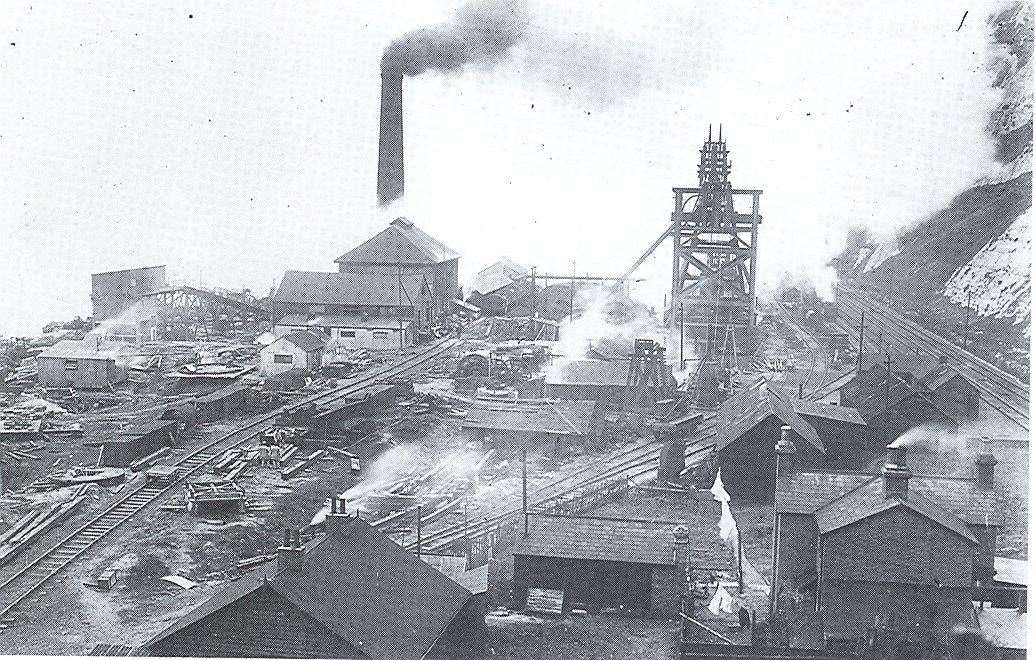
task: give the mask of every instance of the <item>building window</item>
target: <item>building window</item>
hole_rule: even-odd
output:
[[[73,359],[65,360],[65,369],[71,371],[78,370],[78,361]]]
[[[374,330],[372,335],[376,338],[385,338],[390,337],[391,331],[387,330]]]
[[[356,330],[340,330],[339,335],[342,338],[356,338]]]
[[[273,362],[276,364],[293,364],[293,356],[289,354],[275,354],[273,357]]]

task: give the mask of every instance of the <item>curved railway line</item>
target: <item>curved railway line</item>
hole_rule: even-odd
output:
[[[173,483],[158,485],[145,483],[66,536],[0,584],[0,617],[8,616],[31,596],[46,593],[45,586],[96,544],[225,451],[240,446],[272,426],[276,417],[301,406],[330,402],[361,391],[372,385],[404,374],[440,356],[458,344],[458,340],[450,338],[442,340],[423,351],[407,357],[387,367],[357,376],[341,387],[314,395],[252,418],[243,425],[190,452],[175,464],[183,469]]]
[[[620,478],[635,479],[649,474],[656,470],[659,452],[663,443],[653,440],[635,443],[609,459],[602,467],[600,463],[593,463],[570,474],[559,478],[528,493],[530,511],[573,495],[608,481]],[[463,539],[477,538],[501,526],[522,513],[521,507],[514,507],[491,514],[479,520],[470,522],[466,529],[463,523],[450,525],[430,533],[422,538],[422,549],[432,552],[441,550]],[[711,453],[714,443],[709,441],[716,436],[716,421],[714,415],[707,415],[692,441],[684,451],[688,466],[693,466]],[[417,544],[411,543],[406,547],[413,548]]]
[[[871,345],[878,345],[874,337],[879,331],[889,344],[897,344],[908,350],[917,350],[936,357],[946,355],[949,360],[979,391],[982,399],[1005,417],[1026,431],[1029,431],[1029,388],[1018,379],[986,361],[895,312],[872,301],[863,292],[841,285],[838,289],[842,303],[840,308],[846,320],[843,326],[849,333],[858,332],[858,324],[855,329],[851,326],[857,322],[861,311],[865,314],[865,336]]]

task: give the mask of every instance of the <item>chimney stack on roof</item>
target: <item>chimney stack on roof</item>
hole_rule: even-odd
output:
[[[912,473],[907,466],[905,456],[907,447],[894,443],[887,445],[887,456],[883,471],[885,497],[896,497],[905,499],[908,493],[909,483]]]
[[[976,470],[976,485],[980,488],[990,490],[994,488],[995,479],[994,478],[995,467],[998,462],[994,455],[987,452],[983,452],[978,455],[975,460]]]
[[[346,500],[336,495],[332,495],[330,502],[330,512],[325,518],[324,526],[327,534],[333,534],[341,532],[351,518],[346,512]]]
[[[795,467],[795,456],[797,449],[794,443],[790,438],[791,432],[791,427],[784,424],[781,428],[781,439],[776,443],[775,448],[777,455],[777,473],[779,477],[787,477],[794,473]]]
[[[302,545],[300,533],[289,529],[285,529],[283,542],[282,546],[278,548],[278,567],[281,572],[293,572],[301,569],[304,551]]]

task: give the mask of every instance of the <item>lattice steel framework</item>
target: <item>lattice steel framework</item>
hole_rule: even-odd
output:
[[[711,125],[708,137],[700,152],[699,186],[695,188],[673,187],[675,204],[671,231],[674,243],[671,305],[668,317],[673,328],[679,323],[679,310],[682,303],[684,324],[701,356],[711,355],[720,350],[733,333],[741,350],[753,344],[755,323],[756,267],[756,243],[760,224],[759,203],[762,190],[734,189],[729,179],[731,167],[728,149],[720,128],[718,139],[713,140]],[[742,213],[735,208],[735,199],[751,199],[750,213]]]

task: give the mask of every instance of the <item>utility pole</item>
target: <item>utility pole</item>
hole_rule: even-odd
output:
[[[574,293],[576,273],[576,264],[575,260],[572,260],[572,278],[570,284],[570,313],[569,315],[571,320],[574,320]]]
[[[536,318],[537,302],[536,279],[536,267],[532,266],[530,270],[531,280],[531,301],[530,318]]]
[[[969,286],[967,297],[967,305],[965,310],[963,336],[963,345],[964,349],[967,349],[968,341],[969,337],[970,315],[972,296],[971,291]]]
[[[528,513],[527,473],[527,444],[522,447],[522,507],[524,523],[524,536],[528,535],[529,522]]]
[[[886,356],[885,400],[886,416],[885,425],[886,445],[892,443],[891,430],[892,426],[891,421],[892,414],[891,409],[891,382],[892,378],[891,365],[891,355],[887,351]]]
[[[858,356],[857,375],[862,374],[862,366],[863,352],[865,312],[861,308],[859,332]]]

